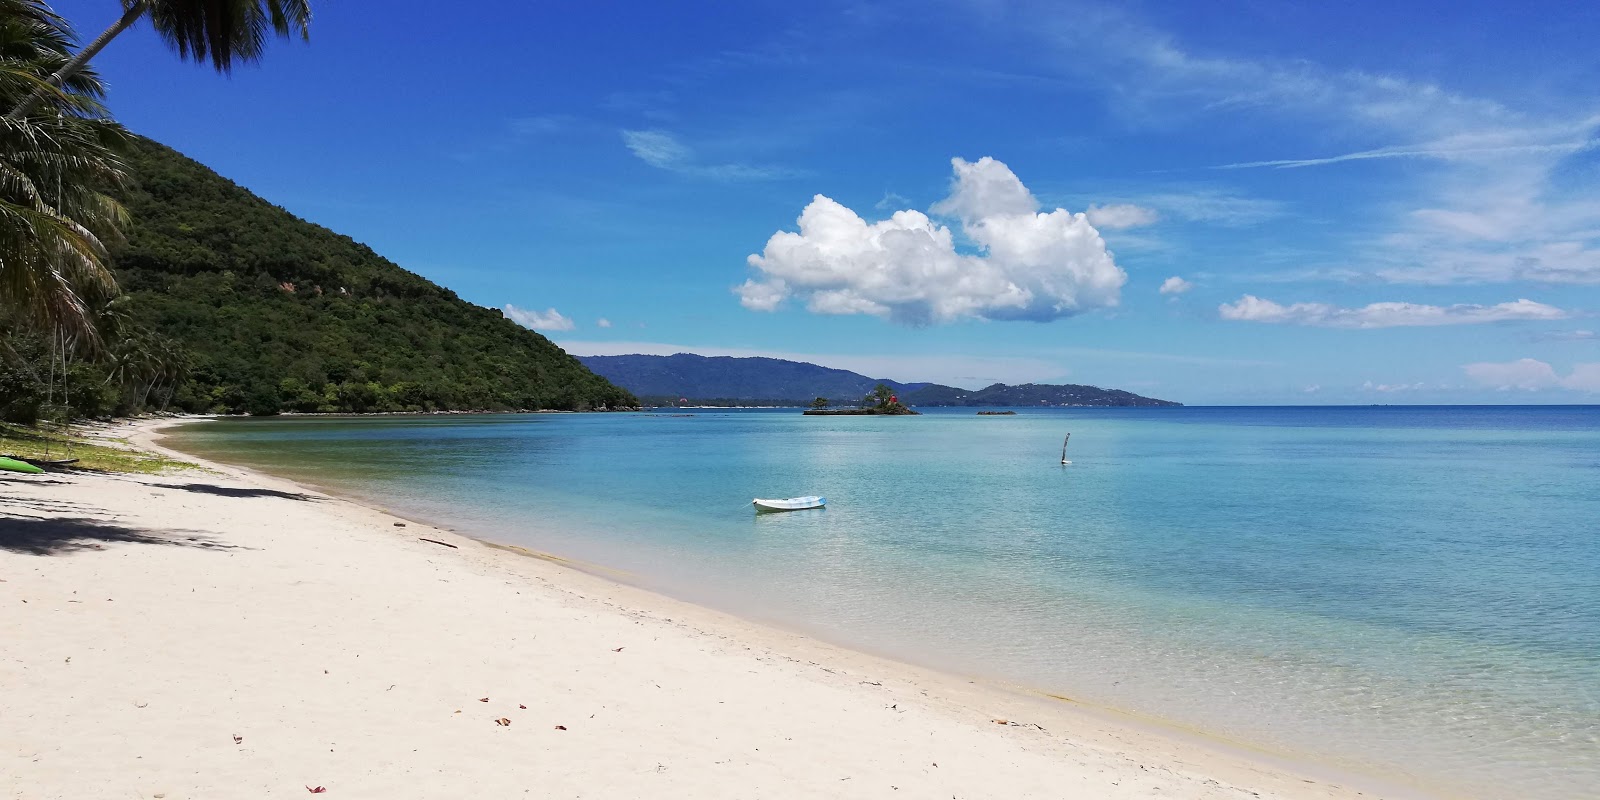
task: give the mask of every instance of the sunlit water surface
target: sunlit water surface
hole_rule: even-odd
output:
[[[183,449],[329,486],[468,533],[625,570],[632,581],[684,598],[812,632],[839,643],[1155,716],[1226,737],[1475,796],[1541,798],[1600,797],[1600,408],[1384,408],[1045,409],[996,418],[940,409],[915,418],[804,417],[793,411],[695,411],[693,416],[635,414],[313,418],[225,421],[186,426],[173,439]],[[749,498],[827,495],[825,510],[756,515]],[[1061,438],[1071,431],[1070,466],[1059,465]]]

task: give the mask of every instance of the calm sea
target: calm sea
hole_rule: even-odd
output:
[[[1600,407],[1344,407],[1026,410],[1015,416],[977,417],[972,410],[933,410],[921,417],[803,417],[795,411],[694,411],[690,413],[269,419],[199,423],[176,433],[179,448],[329,486],[474,535],[544,550],[626,572],[628,581],[864,649],[1153,716],[1232,739],[1473,796],[1553,799],[1600,796]],[[825,510],[755,515],[750,498],[827,495]],[[1069,467],[1059,465],[1061,440],[1070,431]]]

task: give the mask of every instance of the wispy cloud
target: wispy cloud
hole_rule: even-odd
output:
[[[1600,146],[1600,139],[1589,139],[1570,142],[1468,147],[1453,146],[1447,143],[1437,143],[1433,145],[1388,147],[1327,157],[1244,162],[1222,165],[1216,169],[1281,168],[1295,168],[1326,165],[1354,161],[1399,158],[1425,158],[1447,160],[1459,160],[1493,156],[1539,154],[1568,155]]]
[[[1284,305],[1247,294],[1234,303],[1219,305],[1219,314],[1225,320],[1298,325],[1319,327],[1359,329],[1476,324],[1516,320],[1557,320],[1567,318],[1571,314],[1559,308],[1524,299],[1489,306],[1468,304],[1441,306],[1399,302],[1380,302],[1357,308],[1344,308],[1322,303],[1298,303]]]
[[[510,120],[510,127],[513,133],[519,136],[528,137],[542,136],[566,132],[583,125],[583,120],[571,114],[553,113],[520,117]]]
[[[796,176],[798,172],[784,167],[738,163],[704,163],[698,160],[693,150],[672,134],[662,130],[624,130],[621,135],[625,146],[637,157],[654,167],[685,175],[723,181],[752,181],[782,179]]]
[[[1577,329],[1579,330],[1557,331],[1543,333],[1537,338],[1547,341],[1589,341],[1600,340],[1600,334],[1590,330]]]
[[[1314,154],[1244,160],[1224,165],[1228,169],[1327,167],[1360,162],[1427,160],[1434,169],[1414,171],[1391,183],[1391,197],[1372,204],[1367,214],[1389,229],[1388,235],[1372,236],[1371,225],[1347,238],[1339,270],[1301,270],[1302,274],[1421,284],[1484,282],[1600,283],[1600,206],[1591,187],[1563,187],[1557,180],[1567,164],[1600,147],[1600,121],[1590,100],[1545,102],[1537,107],[1519,96],[1507,101],[1455,91],[1442,84],[1367,71],[1332,69],[1308,61],[1241,57],[1201,52],[1140,20],[1133,12],[1093,4],[1022,2],[980,4],[973,21],[1013,36],[1043,40],[1055,57],[1051,66],[1061,74],[1090,80],[1110,97],[1112,108],[1132,126],[1166,127],[1176,118],[1219,121],[1269,118],[1306,129],[1306,141],[1364,142],[1367,146]]]
[[[1511,362],[1483,362],[1463,365],[1462,368],[1469,378],[1481,385],[1503,391],[1512,390],[1536,391],[1554,389],[1565,389],[1590,393],[1600,393],[1600,363],[1576,363],[1566,376],[1559,375],[1551,364],[1530,358],[1524,358]]]
[[[550,308],[543,312],[520,308],[507,303],[502,310],[505,316],[518,324],[534,330],[545,331],[569,331],[575,329],[576,325],[572,319],[561,314],[555,308]]]
[[[1418,391],[1427,388],[1425,383],[1421,382],[1396,384],[1376,383],[1367,380],[1360,388],[1364,391],[1373,391],[1383,393]]]
[[[1241,227],[1259,224],[1281,216],[1285,213],[1284,205],[1276,201],[1233,194],[1217,190],[1196,190],[1194,191],[1157,193],[1138,198],[1141,204],[1150,206],[1169,216],[1192,222],[1211,223],[1231,227]]]
[[[883,196],[878,202],[874,204],[874,208],[881,211],[890,211],[908,207],[910,206],[912,201],[907,197],[891,191],[886,191]]]

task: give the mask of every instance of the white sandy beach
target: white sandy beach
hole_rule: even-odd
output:
[[[0,796],[19,798],[244,798],[305,795],[320,786],[328,797],[847,798],[1339,798],[1368,796],[1293,766],[964,679],[871,657],[631,588],[512,549],[496,547],[277,480],[211,464],[213,471],[158,476],[50,475],[0,477]],[[147,440],[157,423],[143,422],[131,430]]]

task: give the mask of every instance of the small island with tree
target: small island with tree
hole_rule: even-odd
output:
[[[824,397],[817,397],[803,413],[805,415],[831,416],[844,415],[918,415],[919,413],[900,402],[893,389],[880,382],[863,400],[861,405],[852,407],[830,408],[830,401]]]

